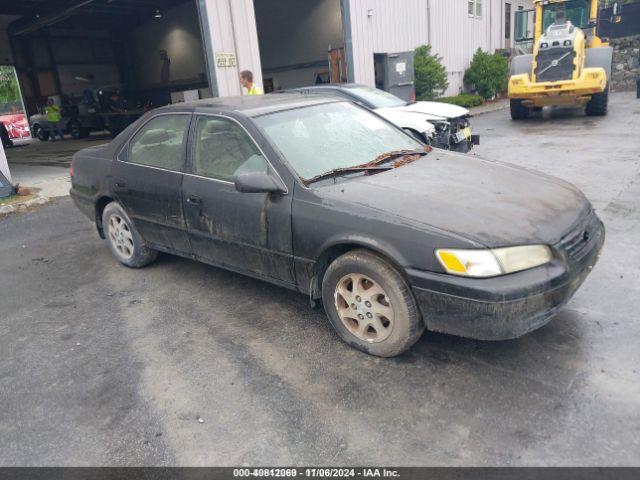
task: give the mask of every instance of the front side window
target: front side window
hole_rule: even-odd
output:
[[[267,172],[268,164],[258,148],[242,127],[232,120],[219,117],[211,117],[203,116],[198,118],[196,126],[195,139],[193,150],[193,168],[194,174],[218,180],[231,181],[239,174],[257,172]]]
[[[188,114],[175,114],[173,115],[162,115],[154,118],[145,124],[131,140],[127,162],[181,172],[183,163],[183,143],[190,117]]]
[[[575,27],[584,28],[588,27],[590,12],[590,0],[570,0],[564,3],[552,3],[543,6],[543,32],[554,23],[563,25],[566,21],[570,21]]]
[[[315,176],[335,169],[360,165],[373,160],[381,154],[397,150],[422,150],[424,146],[400,130],[365,109],[348,102],[335,102],[279,112],[257,117],[255,120],[301,178],[309,179]]]

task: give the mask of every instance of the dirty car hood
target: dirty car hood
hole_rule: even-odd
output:
[[[464,237],[486,247],[494,247],[540,243],[555,244],[590,211],[590,204],[581,192],[571,185],[559,179],[528,170],[475,157],[437,150],[419,160],[396,169],[374,175],[360,177],[317,188],[317,193],[330,203],[339,202],[351,203],[385,216],[391,221],[435,227]]]

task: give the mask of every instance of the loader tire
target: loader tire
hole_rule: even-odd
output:
[[[528,118],[530,111],[528,107],[522,105],[522,100],[518,99],[510,99],[510,108],[511,116],[512,120],[520,120]]]
[[[594,94],[588,102],[586,106],[586,116],[604,116],[607,114],[608,104],[608,99],[609,87],[607,86],[604,91],[600,93]]]

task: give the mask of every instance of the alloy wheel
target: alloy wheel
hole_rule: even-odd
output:
[[[389,337],[393,328],[395,314],[387,294],[381,286],[370,278],[361,274],[350,274],[345,276],[337,283],[334,295],[337,313],[344,326],[355,336],[361,340],[372,343],[382,342]]]
[[[124,219],[118,215],[115,214],[110,216],[108,224],[108,233],[111,241],[114,247],[122,258],[126,260],[130,259],[133,255],[134,251],[134,246],[132,233]]]

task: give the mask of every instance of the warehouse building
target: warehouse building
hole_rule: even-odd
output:
[[[69,0],[22,0],[18,2],[4,2],[0,10],[0,65],[15,65],[26,116],[36,115],[48,98],[81,103],[88,90],[95,93],[97,102],[105,110],[115,93],[130,112],[141,112],[150,107],[196,98],[242,94],[238,78],[240,70],[251,69],[258,85],[269,91],[327,82],[353,82],[376,85],[375,54],[413,51],[418,46],[429,43],[442,58],[449,75],[448,95],[461,92],[463,75],[477,47],[490,52],[513,47],[515,10],[532,8],[532,0]]]

